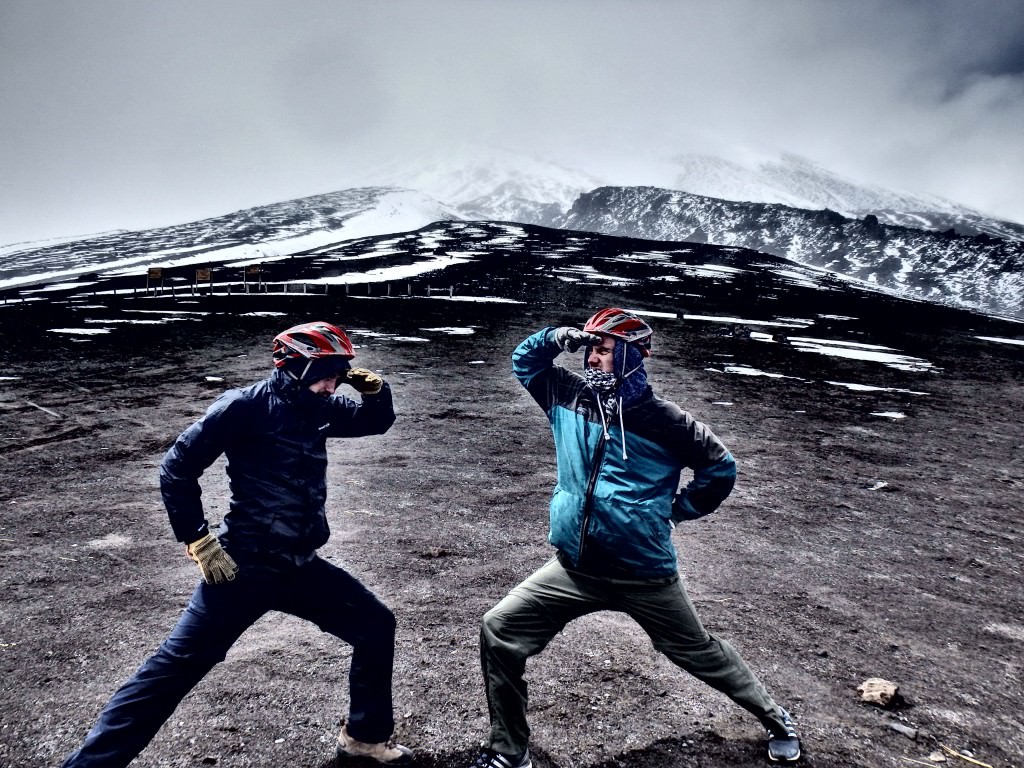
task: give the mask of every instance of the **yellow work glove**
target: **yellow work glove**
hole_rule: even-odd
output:
[[[381,376],[367,369],[361,368],[354,368],[346,371],[346,381],[357,391],[365,395],[374,395],[379,393],[383,387],[384,381]]]
[[[235,579],[238,569],[237,564],[221,546],[217,538],[208,532],[205,536],[187,545],[186,550],[188,555],[199,567],[203,580],[209,584],[218,584]]]

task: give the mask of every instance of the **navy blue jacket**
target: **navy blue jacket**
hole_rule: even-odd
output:
[[[554,339],[554,328],[546,328],[525,339],[513,353],[513,372],[547,414],[553,432],[557,462],[557,482],[550,504],[550,541],[572,565],[590,571],[646,577],[668,576],[677,572],[677,555],[670,536],[676,522],[709,515],[728,496],[735,482],[736,464],[731,454],[709,428],[671,402],[655,396],[649,388],[638,401],[624,408],[621,426],[618,417],[611,420],[606,437],[594,392],[581,375],[554,364],[561,351]],[[693,479],[680,490],[682,470],[692,469]]]
[[[325,511],[327,458],[326,439],[330,437],[355,437],[385,433],[395,421],[391,389],[387,383],[378,395],[364,396],[362,403],[337,394],[329,398],[318,397],[279,370],[268,378],[244,388],[226,391],[209,408],[205,415],[182,433],[164,457],[160,469],[161,490],[175,537],[188,544],[209,532],[201,500],[200,475],[224,453],[231,490],[230,508],[218,537],[225,548],[242,567],[248,563],[277,569],[307,562],[330,537]]]

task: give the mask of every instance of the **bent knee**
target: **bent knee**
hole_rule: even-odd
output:
[[[481,632],[485,635],[493,637],[497,637],[503,634],[506,627],[510,625],[516,614],[508,610],[507,601],[503,601],[486,611],[481,620]]]
[[[394,612],[382,603],[378,607],[369,618],[368,624],[372,629],[372,634],[381,639],[392,639],[396,636],[397,620]]]
[[[385,607],[379,619],[382,630],[393,636],[395,635],[397,627],[397,620],[393,611]]]

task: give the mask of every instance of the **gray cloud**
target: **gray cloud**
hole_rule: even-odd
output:
[[[0,11],[0,242],[175,223],[251,205],[345,187],[354,168],[372,160],[468,140],[554,158],[622,183],[667,183],[650,175],[661,160],[688,151],[731,152],[740,147],[798,153],[854,180],[945,197],[993,214],[1024,221],[1024,149],[1019,137],[1024,120],[1024,17],[1016,0],[774,0],[705,0],[677,3],[660,0],[435,0],[431,1],[235,0],[141,3],[114,1],[6,0]]]

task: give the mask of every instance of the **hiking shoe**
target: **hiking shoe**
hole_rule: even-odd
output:
[[[533,768],[528,749],[519,755],[512,755],[504,754],[485,747],[469,768]]]
[[[366,743],[354,739],[347,733],[347,726],[343,725],[339,735],[336,754],[339,761],[354,758],[362,758],[372,760],[383,765],[407,765],[411,763],[413,758],[413,752],[405,746],[395,743],[393,739],[378,743]]]
[[[800,743],[795,726],[789,713],[784,708],[781,712],[785,730],[785,734],[778,734],[768,731],[767,752],[769,760],[773,762],[794,762],[799,759],[801,754]]]

